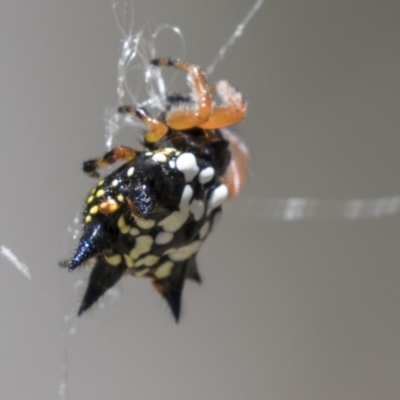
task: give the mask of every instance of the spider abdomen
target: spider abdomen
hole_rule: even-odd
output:
[[[82,252],[87,248],[96,248],[96,241],[100,237],[112,238],[98,249],[92,274],[97,279],[91,279],[80,309],[80,314],[91,306],[108,287],[112,283],[125,272],[138,277],[146,276],[153,279],[156,287],[168,301],[175,316],[179,316],[180,292],[171,297],[171,291],[182,290],[184,277],[200,279],[195,264],[195,256],[211,230],[216,216],[221,210],[221,205],[227,196],[227,190],[221,179],[229,160],[229,152],[223,138],[219,138],[221,146],[208,146],[207,142],[199,143],[195,153],[191,151],[193,145],[186,149],[182,146],[175,148],[174,134],[160,147],[137,154],[134,160],[125,164],[99,182],[88,196],[83,214],[84,232],[91,231],[93,226],[100,227],[102,235],[93,235],[79,244],[77,253],[82,260]],[[104,278],[99,280],[95,269],[110,270],[110,281],[104,280],[105,272],[99,275]],[[174,288],[164,287],[167,282],[171,286],[171,280],[178,280]],[[216,149],[223,150],[214,155]],[[212,160],[218,160],[216,167]],[[75,265],[73,257],[71,264]]]

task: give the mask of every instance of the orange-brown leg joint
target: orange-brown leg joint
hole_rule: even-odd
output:
[[[119,160],[130,161],[134,159],[136,155],[136,151],[128,147],[124,146],[118,146],[105,154],[104,156],[97,159],[91,160],[84,162],[83,167],[83,171],[92,177],[98,177],[99,175],[97,171],[99,169],[105,167],[114,163]]]
[[[123,106],[118,108],[118,112],[125,114],[131,114],[136,116],[146,124],[149,129],[145,136],[145,141],[149,143],[154,143],[160,140],[166,135],[168,131],[168,127],[162,122],[156,119],[150,117],[143,109],[127,106]]]
[[[235,124],[241,121],[245,117],[246,111],[246,104],[240,93],[235,90],[227,81],[221,81],[215,86],[211,88],[222,98],[222,105],[213,109],[207,121],[199,125],[202,129],[217,129]]]
[[[103,202],[99,205],[99,212],[106,215],[110,214],[118,210],[119,209],[119,205],[114,199],[110,198]]]
[[[188,79],[192,89],[196,105],[194,109],[181,109],[179,108],[173,109],[167,114],[166,119],[167,125],[176,130],[184,130],[199,126],[204,122],[207,121],[212,111],[212,101],[209,89],[206,80],[204,72],[197,66],[178,60],[163,58],[151,61],[153,65],[162,66],[172,66],[188,73]]]

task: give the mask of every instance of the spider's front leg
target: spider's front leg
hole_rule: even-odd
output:
[[[161,139],[167,134],[168,130],[168,126],[162,122],[156,119],[149,116],[144,109],[131,106],[120,106],[117,111],[122,114],[130,114],[135,116],[139,118],[142,122],[146,124],[149,129],[144,136],[147,143],[155,143]]]
[[[118,146],[105,154],[105,155],[99,158],[91,160],[85,161],[83,164],[83,171],[91,177],[98,178],[99,176],[97,170],[104,167],[108,166],[114,163],[119,160],[122,160],[127,162],[133,160],[136,156],[136,151],[129,147],[123,146]]]
[[[222,105],[213,109],[207,121],[199,125],[202,129],[217,129],[229,126],[238,123],[245,117],[246,111],[246,104],[242,97],[241,93],[236,90],[228,81],[220,81],[210,89],[218,95],[219,95],[222,100]]]
[[[179,60],[166,58],[152,60],[151,64],[158,66],[171,66],[184,71],[188,74],[188,82],[192,89],[192,93],[196,104],[195,108],[189,108],[185,107],[181,108],[173,108],[166,114],[166,121],[167,125],[176,130],[184,130],[199,126],[203,123],[207,121],[212,111],[212,101],[210,91],[206,81],[205,75],[200,67]]]

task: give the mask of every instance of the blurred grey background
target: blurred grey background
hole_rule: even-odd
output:
[[[252,173],[243,197],[228,207],[221,223],[199,255],[204,284],[200,287],[189,282],[185,287],[182,321],[176,326],[167,308],[146,280],[123,279],[114,292],[82,318],[64,319],[76,311],[89,272],[83,268],[71,275],[56,266],[58,261],[70,255],[74,243],[68,230],[93,182],[81,173],[81,161],[104,153],[104,109],[116,106],[117,63],[122,38],[113,15],[110,0],[77,2],[38,0],[5,2],[0,6],[0,110],[2,153],[0,160],[1,210],[0,244],[11,249],[30,269],[32,280],[25,279],[4,256],[0,258],[0,399],[61,399],[60,384],[65,383],[67,399],[220,400],[277,400],[398,399],[400,395],[400,217],[396,212],[374,217],[373,207],[363,218],[346,218],[345,201],[352,199],[371,200],[399,195],[400,96],[399,1],[266,0],[209,80],[228,79],[240,89],[250,104],[247,119],[238,128],[252,154]],[[207,68],[253,3],[236,0],[200,1],[136,1],[139,9],[148,11],[137,23],[138,29],[148,22],[180,26],[185,40],[187,59]],[[322,205],[310,218],[290,221],[265,209],[271,199],[296,197],[320,200]],[[163,39],[157,54],[171,56],[180,47]],[[322,207],[327,203],[339,206],[331,214]],[[129,134],[117,139],[129,145]]]

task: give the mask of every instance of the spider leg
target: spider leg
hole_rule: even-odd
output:
[[[243,119],[246,113],[246,104],[241,95],[238,91],[226,81],[221,81],[211,88],[211,89],[217,93],[222,99],[222,105],[213,109],[206,122],[200,124],[199,127],[206,129],[217,129],[238,123]]]
[[[112,164],[119,160],[130,161],[134,159],[136,155],[136,151],[131,148],[124,146],[118,146],[105,154],[104,156],[96,159],[85,161],[83,164],[83,171],[91,177],[99,177],[97,170]]]
[[[149,116],[144,109],[130,106],[122,106],[118,108],[118,112],[122,114],[130,114],[134,115],[144,122],[148,126],[149,130],[145,133],[145,141],[149,143],[154,143],[160,140],[166,135],[168,131],[168,127],[162,122]]]
[[[249,162],[249,153],[247,148],[243,141],[230,130],[228,129],[221,129],[222,136],[229,142],[229,147],[231,154],[231,159],[227,169],[224,175],[223,180],[228,189],[228,194],[230,199],[237,197],[241,192],[243,190],[247,175]]]
[[[167,113],[166,118],[167,125],[176,130],[184,130],[199,126],[206,121],[207,121],[212,111],[212,101],[209,89],[206,80],[204,72],[198,66],[187,63],[180,60],[165,58],[152,60],[151,64],[158,66],[171,66],[184,71],[188,74],[188,82],[192,89],[194,98],[196,104],[196,108],[185,108],[179,107],[173,108]]]

